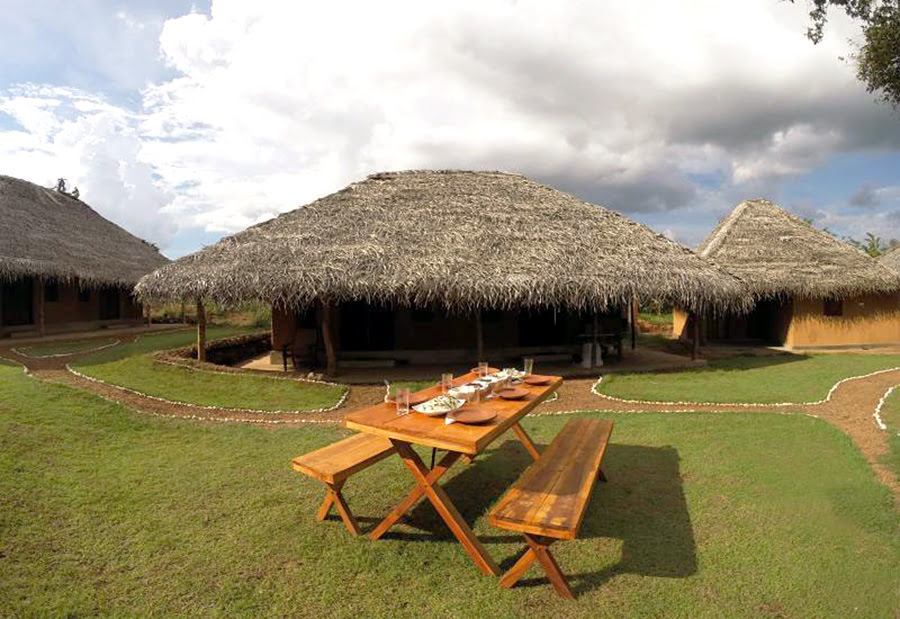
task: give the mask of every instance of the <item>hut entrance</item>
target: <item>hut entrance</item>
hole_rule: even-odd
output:
[[[102,320],[112,320],[120,318],[119,291],[115,288],[106,287],[100,290],[99,299],[100,313],[99,318]]]
[[[758,301],[748,318],[748,337],[761,341],[767,344],[782,345],[786,339],[791,308],[792,304],[770,299],[766,299]]]
[[[2,304],[2,320],[0,324],[7,326],[17,326],[34,324],[34,278],[23,278],[2,284]]]
[[[395,335],[394,331],[395,319],[395,312],[389,308],[369,305],[363,302],[352,302],[343,304],[340,311],[341,320],[340,339],[340,346],[341,350],[366,351],[382,351],[394,349]]]

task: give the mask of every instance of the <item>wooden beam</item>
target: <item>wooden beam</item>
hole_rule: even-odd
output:
[[[204,306],[201,298],[198,297],[197,302],[197,341],[198,361],[206,361],[206,318]]]
[[[699,351],[699,335],[700,331],[699,326],[700,319],[698,314],[696,312],[692,312],[690,316],[692,332],[692,340],[691,359],[695,361],[698,357]]]
[[[37,318],[39,334],[42,338],[45,334],[45,287],[43,278],[39,277],[37,280],[38,291],[37,292],[38,297]]]
[[[592,367],[601,365],[602,357],[598,339],[599,329],[599,321],[596,311],[593,315],[593,341],[591,365]]]
[[[476,313],[476,319],[475,317],[476,326],[477,362],[485,361],[484,356],[483,336],[482,315],[480,308]]]
[[[333,306],[330,302],[322,301],[322,332],[326,355],[326,375],[330,376],[334,376],[336,372],[336,367],[337,357],[334,339],[333,322]]]
[[[631,349],[635,349],[636,343],[636,323],[638,316],[638,302],[637,297],[634,297],[630,304],[630,312],[631,334]]]

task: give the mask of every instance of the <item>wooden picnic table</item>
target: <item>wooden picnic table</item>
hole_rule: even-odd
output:
[[[539,452],[520,424],[520,420],[559,388],[563,381],[559,376],[547,376],[549,383],[540,386],[520,384],[529,393],[523,400],[505,400],[498,397],[481,401],[478,407],[497,412],[497,417],[484,425],[446,424],[443,417],[430,417],[414,412],[401,416],[397,415],[395,404],[383,403],[357,410],[346,415],[344,423],[347,428],[389,438],[413,476],[416,484],[409,493],[370,534],[371,539],[379,539],[423,496],[427,497],[451,531],[482,571],[490,575],[500,575],[500,569],[457,510],[450,498],[437,482],[459,458],[465,456],[471,461],[497,438],[512,429],[535,460],[539,457]],[[415,444],[448,451],[433,468],[428,468],[412,447]],[[454,380],[455,385],[465,384],[477,378],[477,373],[471,372]],[[417,393],[433,397],[441,394],[441,385],[435,385]]]

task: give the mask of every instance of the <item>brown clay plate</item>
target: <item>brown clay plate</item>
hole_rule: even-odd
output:
[[[495,392],[502,398],[508,400],[518,400],[526,397],[529,393],[527,390],[519,388],[506,388]]]
[[[418,405],[427,401],[432,398],[431,397],[419,394],[411,393],[410,395],[409,402],[410,406]],[[385,398],[385,402],[390,403],[394,403],[395,401],[393,397],[387,396]]]
[[[497,416],[496,412],[482,409],[474,409],[470,410],[460,410],[448,414],[447,417],[459,423],[468,424],[481,424],[486,423],[492,420]]]
[[[495,374],[499,372],[500,372],[500,370],[489,366],[488,369],[488,374]],[[478,369],[479,368],[475,367],[469,370],[469,372],[478,374]]]
[[[550,382],[550,378],[548,377],[533,375],[524,377],[524,382],[530,385],[545,385]]]

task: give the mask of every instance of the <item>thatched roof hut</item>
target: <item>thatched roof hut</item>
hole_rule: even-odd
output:
[[[877,259],[879,263],[897,273],[900,273],[900,246],[896,246],[884,253]]]
[[[104,218],[83,202],[63,193],[12,177],[0,175],[0,281],[28,277],[37,277],[67,282],[78,280],[83,285],[102,285],[131,287],[145,274],[169,262],[157,249]]]
[[[488,308],[559,307],[600,310],[615,304],[628,304],[635,296],[697,308],[741,308],[748,300],[742,282],[687,249],[620,214],[516,174],[493,172],[445,171],[408,171],[375,174],[342,190],[232,236],[143,277],[135,290],[140,298],[148,300],[206,298],[228,304],[256,298],[284,307],[304,306],[316,299],[334,302],[353,300],[412,306],[435,305],[457,312]]]
[[[841,298],[866,294],[889,293],[900,290],[900,277],[860,250],[824,231],[818,229],[767,200],[757,199],[742,202],[720,223],[698,249],[700,255],[713,261],[746,282],[753,294],[758,298],[793,297],[804,299]]]

